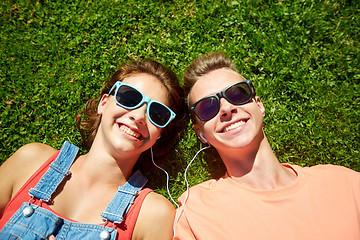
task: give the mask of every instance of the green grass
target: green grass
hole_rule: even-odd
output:
[[[0,154],[2,163],[21,146],[27,143],[37,141],[59,148],[65,139],[79,145],[80,136],[77,132],[74,121],[75,113],[81,110],[87,99],[97,94],[105,80],[119,65],[128,61],[144,58],[153,58],[170,67],[181,77],[189,63],[199,55],[212,51],[223,51],[233,59],[244,76],[254,81],[254,85],[266,108],[265,131],[274,150],[280,161],[309,166],[316,164],[339,164],[360,171],[359,155],[360,89],[360,35],[360,5],[358,1],[345,0],[309,1],[304,0],[282,1],[239,0],[227,1],[214,0],[208,1],[167,1],[163,0],[123,1],[108,0],[98,1],[32,1],[28,0],[16,1],[2,0],[0,5]],[[182,174],[186,165],[201,146],[189,126],[180,139],[180,144],[169,157],[165,167],[171,174],[171,191],[176,198],[184,189],[184,179]],[[189,170],[190,186],[210,177],[219,168],[215,152],[201,154]],[[165,177],[160,171],[151,182],[158,192],[165,194]]]

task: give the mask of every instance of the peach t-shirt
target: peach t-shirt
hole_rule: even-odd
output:
[[[360,240],[360,173],[344,167],[329,165],[321,165],[303,168],[295,165],[283,165],[292,168],[298,176],[297,181],[289,187],[273,190],[255,190],[243,187],[228,177],[210,180],[190,188],[188,198],[184,206],[185,192],[179,199],[181,206],[178,210],[179,219],[176,223],[175,239],[202,239],[207,240],[232,239],[301,240]]]

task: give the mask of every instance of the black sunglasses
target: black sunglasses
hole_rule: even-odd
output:
[[[250,80],[246,80],[241,82],[236,83],[228,87],[224,90],[214,95],[208,96],[199,100],[190,107],[190,111],[194,112],[197,117],[202,121],[207,121],[215,117],[218,113],[220,109],[220,98],[224,98],[230,103],[236,105],[242,105],[248,103],[255,95],[255,90]]]
[[[135,109],[139,107],[144,103],[147,103],[147,115],[151,122],[156,126],[163,128],[165,127],[175,118],[176,114],[168,107],[164,104],[151,99],[140,92],[140,91],[133,87],[118,80],[109,91],[109,96],[115,88],[114,96],[115,102],[120,106],[126,109]]]

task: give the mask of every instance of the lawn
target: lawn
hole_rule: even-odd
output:
[[[67,1],[17,1],[1,0],[0,5],[0,162],[4,161],[22,145],[32,142],[41,142],[59,148],[65,139],[80,146],[81,138],[75,126],[74,115],[81,110],[87,99],[97,95],[105,80],[122,64],[129,61],[147,58],[158,60],[174,70],[180,79],[190,62],[199,55],[214,51],[222,51],[232,58],[243,75],[252,80],[266,108],[266,115],[264,128],[273,149],[280,161],[307,166],[318,164],[333,164],[342,165],[360,171],[359,151],[360,96],[360,5],[359,1],[343,0],[311,1],[307,0],[278,1],[244,0],[222,1],[218,0],[200,1],[133,0]],[[201,146],[192,130],[190,125],[179,137],[180,143],[168,157],[164,168],[169,170],[171,191],[175,199],[185,189],[183,173],[187,164]],[[215,151],[207,150],[212,154],[200,154],[188,172],[188,178],[191,186],[212,176],[222,174]],[[160,172],[154,172],[150,183],[157,191],[165,195],[165,175]]]

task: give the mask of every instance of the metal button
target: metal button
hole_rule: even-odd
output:
[[[103,240],[107,240],[110,239],[110,234],[107,230],[103,230],[100,234],[100,238]]]
[[[23,215],[26,217],[30,217],[34,212],[34,208],[32,206],[28,206],[24,208],[23,211]]]

